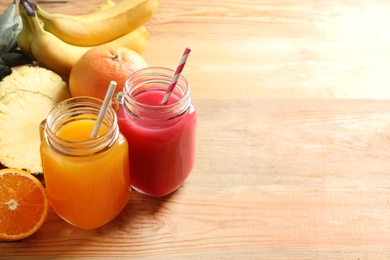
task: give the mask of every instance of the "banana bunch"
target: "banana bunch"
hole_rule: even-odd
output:
[[[16,15],[16,4],[14,0],[4,12],[0,17],[0,80],[7,75],[11,74],[11,67],[20,65],[32,62],[16,49],[17,45],[17,37],[22,28],[22,23],[20,15]]]
[[[68,76],[74,63],[87,51],[95,46],[104,45],[114,45],[128,48],[142,54],[150,39],[150,34],[143,25],[149,20],[156,11],[159,4],[159,0],[124,0],[116,5],[112,0],[107,0],[87,14],[79,15],[51,14],[45,11],[31,0],[20,0],[19,7],[19,12],[23,23],[23,27],[19,34],[17,41],[20,50],[26,55],[36,60],[45,67],[61,75]]]
[[[114,6],[115,6],[115,2],[114,2],[111,0],[105,0],[105,1],[95,8],[91,10],[91,14],[92,12],[96,12],[100,11],[105,10]]]

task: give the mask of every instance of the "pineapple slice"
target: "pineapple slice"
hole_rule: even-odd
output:
[[[43,94],[26,90],[17,90],[11,93],[3,95],[0,99],[0,161],[5,167],[13,168],[24,169],[32,173],[42,173],[40,154],[40,137],[39,128],[40,124],[47,116],[50,111],[55,105],[56,101]]]
[[[41,67],[37,67],[24,65],[12,69],[12,73],[4,78],[0,83],[0,98],[4,95],[15,91],[19,89],[32,91],[33,92],[39,92],[46,95],[52,99],[57,102],[70,98],[70,94],[69,89],[65,81],[57,74],[50,70]]]

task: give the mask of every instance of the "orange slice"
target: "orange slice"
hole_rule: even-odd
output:
[[[26,171],[15,169],[2,169],[0,172],[0,240],[19,240],[28,237],[37,231],[42,225],[46,218],[49,206],[47,197],[42,183],[35,177]]]

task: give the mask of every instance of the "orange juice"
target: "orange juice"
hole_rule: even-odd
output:
[[[91,139],[90,136],[96,120],[89,115],[81,115],[68,120],[56,127],[49,127],[53,121],[47,120],[46,124],[45,135],[41,143],[41,156],[46,189],[51,206],[62,218],[74,225],[84,229],[93,229],[101,226],[109,222],[119,214],[128,202],[130,195],[130,177],[128,157],[128,144],[124,136],[120,133],[115,120],[113,128],[107,122],[101,126],[97,138]]]

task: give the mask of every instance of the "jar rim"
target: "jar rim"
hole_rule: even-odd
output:
[[[139,116],[139,113],[146,114],[161,115],[161,118],[167,119],[163,117],[172,117],[172,113],[176,116],[185,112],[191,103],[190,94],[190,86],[186,78],[181,74],[178,78],[177,82],[173,91],[173,93],[179,97],[177,100],[163,104],[146,104],[134,98],[139,94],[147,91],[160,91],[165,93],[167,88],[171,85],[172,80],[174,76],[174,70],[163,67],[147,67],[133,72],[126,80],[123,90],[122,100],[126,110]]]
[[[88,117],[81,117],[81,115],[92,115],[97,116],[103,103],[102,99],[86,96],[80,96],[78,97],[73,97],[60,102],[50,111],[47,117],[45,125],[45,129],[47,141],[50,146],[59,153],[72,156],[74,151],[78,151],[76,156],[80,156],[80,154],[94,154],[101,152],[109,148],[116,141],[119,131],[117,124],[117,117],[113,108],[109,106],[106,112],[103,122],[108,125],[108,131],[101,135],[89,140],[81,141],[73,141],[62,138],[57,135],[58,130],[64,125],[71,121],[77,120],[76,117],[80,116],[79,120],[85,119]],[[91,153],[87,150],[93,150],[93,152]],[[89,117],[89,119],[97,119],[95,118]]]
[[[174,76],[174,70],[170,68],[160,67],[147,67],[138,70],[132,73],[126,80],[124,88],[127,94],[131,94],[133,92],[129,92],[129,89],[131,85],[130,82],[135,82],[142,76],[147,76],[151,75],[155,76],[156,74],[171,80]],[[185,98],[190,96],[190,89],[189,84],[187,80],[182,73],[180,75],[177,81],[175,88],[178,86],[185,86],[186,88],[184,94],[182,98]],[[168,104],[164,104],[164,106],[171,107],[169,106],[174,106],[177,101]],[[161,105],[149,105],[152,107],[161,107]],[[168,84],[167,87],[169,86]]]

